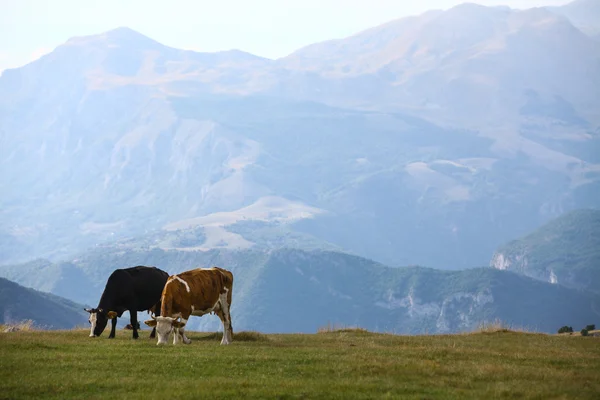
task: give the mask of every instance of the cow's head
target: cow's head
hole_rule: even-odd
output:
[[[107,324],[108,320],[116,317],[117,313],[113,311],[109,311],[107,312],[101,308],[83,308],[86,312],[90,313],[89,319],[90,327],[90,333],[89,337],[93,337],[100,336],[104,330]]]
[[[147,325],[151,327],[156,327],[156,331],[158,334],[158,340],[157,345],[163,344],[167,344],[168,339],[170,334],[173,330],[173,328],[180,328],[185,326],[185,322],[177,321],[177,318],[159,316],[157,317],[152,316],[152,319],[144,322]]]

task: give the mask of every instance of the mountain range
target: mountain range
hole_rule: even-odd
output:
[[[419,264],[448,270],[486,264],[493,249],[572,209],[600,207],[600,91],[600,43],[564,17],[594,12],[597,2],[579,1],[563,8],[521,10],[465,4],[447,10],[396,20],[343,39],[314,44],[274,61],[235,50],[217,53],[199,53],[171,48],[124,27],[98,35],[71,39],[51,53],[23,67],[4,71],[0,79],[0,263],[9,264],[41,257],[59,261],[86,248],[119,239],[158,235],[184,227],[196,231],[197,248],[238,249],[294,243],[299,247],[338,249],[391,265]]]
[[[489,268],[478,268],[459,271],[445,271],[421,267],[401,267],[391,268],[367,259],[334,251],[292,249],[266,250],[225,250],[193,251],[129,248],[122,246],[112,246],[84,253],[72,261],[56,263],[41,260],[20,265],[0,267],[0,274],[27,286],[35,287],[89,305],[97,304],[107,279],[114,268],[129,266],[139,263],[158,266],[172,274],[199,267],[218,265],[231,270],[234,275],[232,316],[235,330],[256,330],[262,332],[314,332],[326,326],[357,326],[374,331],[403,334],[452,333],[477,329],[480,325],[500,320],[505,325],[532,331],[554,333],[562,325],[584,326],[600,318],[600,298],[597,293],[569,288],[559,284],[544,282],[516,273]],[[189,322],[190,329],[215,331],[220,329],[218,317],[208,315],[201,318],[192,318]],[[140,313],[139,318],[147,318],[146,313]]]
[[[600,319],[600,279],[598,257],[600,230],[600,210],[578,210],[557,218],[520,239],[511,241],[496,250],[488,268],[474,268],[457,271],[446,271],[422,267],[389,267],[374,261],[335,250],[305,249],[308,245],[289,248],[284,240],[278,249],[258,246],[241,250],[219,249],[198,249],[193,230],[174,230],[152,236],[114,242],[85,251],[69,261],[55,262],[40,259],[23,264],[0,266],[0,275],[24,285],[90,306],[96,305],[113,269],[140,264],[157,266],[173,274],[199,267],[222,266],[234,272],[232,316],[237,330],[257,330],[263,332],[313,332],[326,326],[357,326],[374,331],[404,334],[453,333],[476,329],[483,324],[500,320],[506,326],[532,331],[553,333],[562,325],[584,326]],[[50,319],[61,312],[46,312],[48,305],[40,307],[27,300],[27,295],[3,291],[5,308],[27,310],[38,319]],[[219,318],[207,316],[189,321],[190,329],[219,330]],[[147,318],[146,313],[140,313],[139,319]]]

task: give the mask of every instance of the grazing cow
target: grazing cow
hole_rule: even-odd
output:
[[[170,274],[155,267],[137,266],[131,268],[115,270],[109,277],[97,308],[84,310],[90,313],[89,321],[91,325],[90,337],[100,336],[104,330],[110,318],[112,326],[109,338],[114,338],[117,321],[117,317],[121,317],[124,311],[129,311],[134,340],[138,338],[138,329],[137,312],[151,309],[156,305],[155,310],[160,310],[161,293]],[[155,329],[150,334],[151,338],[155,337]]]
[[[192,343],[190,339],[185,336],[184,328],[190,315],[201,316],[213,312],[218,315],[223,324],[223,336],[221,344],[229,344],[233,338],[230,311],[232,296],[233,275],[230,271],[217,267],[205,268],[200,268],[184,272],[176,275],[170,276],[162,291],[160,316],[154,317],[150,320],[144,321],[147,325],[156,328],[158,335],[158,344],[166,344],[170,333],[174,331],[173,345],[182,341],[186,344]],[[176,320],[181,317],[181,321]]]

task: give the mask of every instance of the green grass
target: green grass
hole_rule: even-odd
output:
[[[371,333],[363,330],[346,329],[313,334],[262,335],[254,332],[239,332],[230,346],[219,346],[220,334],[189,332],[193,344],[158,347],[149,337],[146,329],[138,341],[131,340],[131,331],[117,331],[117,339],[87,338],[88,331],[26,331],[0,334],[0,398],[13,399],[27,398],[84,399],[109,398],[147,399],[170,398],[279,398],[284,399],[325,398],[480,399],[487,398],[600,399],[600,340],[596,338],[505,332],[491,332],[438,336],[400,336]]]

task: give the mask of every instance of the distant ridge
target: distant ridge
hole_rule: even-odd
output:
[[[55,295],[27,288],[4,278],[0,278],[0,324],[13,324],[28,320],[33,321],[35,327],[46,329],[70,329],[79,326],[87,326],[87,314],[83,310],[83,306],[76,303]]]
[[[255,330],[263,332],[313,332],[329,323],[345,326],[358,326],[375,331],[411,334],[464,332],[475,329],[482,323],[500,320],[512,326],[536,331],[552,333],[565,324],[580,326],[600,318],[600,298],[592,294],[540,281],[509,272],[484,267],[459,271],[444,271],[421,267],[389,267],[367,259],[335,251],[289,249],[193,252],[117,246],[94,249],[80,255],[70,269],[56,269],[60,274],[56,279],[70,281],[77,271],[86,277],[80,280],[76,301],[94,305],[103,290],[106,278],[115,266],[132,265],[134,260],[145,265],[156,265],[173,274],[199,267],[222,266],[232,271],[236,281],[233,291],[232,319],[239,330]],[[218,317],[208,316],[190,319],[188,327],[207,331],[218,330]],[[32,266],[14,266],[13,271]]]

